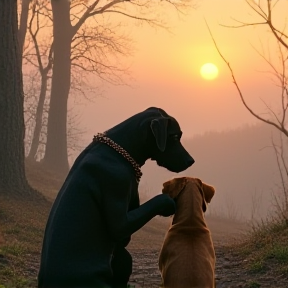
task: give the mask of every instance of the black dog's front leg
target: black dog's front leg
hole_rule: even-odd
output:
[[[131,274],[132,274],[132,257],[129,252],[125,249],[125,247],[117,245],[114,251],[112,260],[111,265],[113,272],[113,288],[127,288],[129,279]]]
[[[169,196],[165,194],[161,194],[154,197],[137,208],[128,212],[131,195],[129,182],[120,182],[110,186],[112,186],[108,194],[107,191],[103,196],[103,210],[107,229],[112,238],[117,242],[129,237],[135,232],[141,228],[156,215],[169,216],[175,213],[176,206],[174,200]]]
[[[176,206],[174,200],[169,196],[165,194],[161,194],[156,196],[145,203],[139,206],[139,202],[131,206],[136,208],[130,211],[129,210],[134,193],[138,193],[137,190],[131,189],[131,182],[120,179],[122,181],[106,181],[107,190],[102,195],[101,207],[107,230],[111,238],[117,243],[113,255],[111,266],[113,273],[113,287],[118,288],[127,287],[130,275],[132,274],[132,258],[128,251],[124,248],[129,242],[131,235],[138,230],[154,217],[157,215],[165,216],[169,216],[175,213]]]
[[[138,230],[156,215],[169,216],[175,212],[175,204],[173,199],[169,197],[162,197],[167,195],[163,194],[156,196],[138,208],[124,214],[127,216],[122,219],[123,222],[119,221],[120,219],[115,218],[113,222],[109,228],[115,230],[114,236],[119,237],[119,238],[129,232],[129,236]],[[132,272],[132,258],[129,252],[125,248],[126,245],[120,244],[116,245],[113,255],[111,266],[113,273],[113,288],[127,288],[129,279]],[[119,207],[122,205],[116,205]],[[128,242],[129,244],[130,237],[129,238]]]

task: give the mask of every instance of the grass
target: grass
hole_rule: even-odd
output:
[[[275,276],[280,276],[288,278],[288,226],[285,220],[280,218],[273,218],[254,225],[252,231],[247,235],[246,239],[235,247],[246,259],[246,269],[254,274],[272,274]]]
[[[282,244],[277,244],[275,245],[268,251],[267,256],[269,258],[275,258],[280,264],[287,265],[287,269],[288,267],[288,247],[283,245],[285,244],[284,243]],[[287,243],[286,244],[287,246]]]
[[[260,273],[265,272],[265,268],[264,264],[262,260],[257,260],[259,259],[251,261],[250,265],[249,266],[249,270],[255,273]]]
[[[39,252],[41,248],[43,232],[50,206],[49,202],[40,204],[23,200],[8,199],[0,196],[1,209],[5,214],[6,216],[0,218],[1,233],[4,239],[4,240],[0,245],[0,285],[4,285],[5,288],[21,288],[36,287],[36,277],[39,266]]]
[[[251,280],[248,284],[249,288],[258,288],[262,286],[257,282],[253,281],[252,282]]]
[[[24,288],[37,287],[36,277],[38,272],[43,233],[49,211],[51,207],[51,202],[38,202],[21,199],[15,199],[11,197],[0,195],[0,284],[0,288]],[[38,168],[31,165],[27,170],[28,179],[32,186],[36,187],[41,191],[41,185],[47,197],[50,189],[51,193],[50,197],[52,198],[57,188],[57,181],[53,181],[53,177],[49,175],[50,181],[45,173],[41,175]],[[50,187],[46,184],[50,182]]]

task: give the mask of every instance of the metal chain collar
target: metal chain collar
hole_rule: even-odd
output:
[[[135,160],[131,157],[129,153],[119,145],[116,143],[111,139],[104,134],[106,133],[97,133],[99,134],[95,135],[94,134],[93,141],[98,141],[106,144],[115,150],[120,154],[127,160],[131,163],[135,171],[136,175],[136,179],[137,183],[139,183],[142,175],[141,169],[140,167]]]

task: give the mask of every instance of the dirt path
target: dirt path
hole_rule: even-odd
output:
[[[233,253],[229,253],[225,247],[217,246],[215,248],[217,260],[216,267],[216,282],[217,288],[254,288],[258,287],[265,288],[287,288],[288,286],[287,280],[280,278],[276,278],[272,275],[259,276],[248,272],[243,269],[243,260]],[[143,250],[139,251],[132,251],[134,266],[133,274],[130,279],[130,284],[136,288],[145,287],[153,287],[158,288],[161,284],[161,277],[158,268],[158,250],[150,251],[152,250]]]
[[[207,221],[212,232],[213,241],[215,246],[216,258],[216,282],[217,288],[259,288],[288,288],[287,279],[277,278],[271,274],[260,275],[251,273],[245,266],[245,259],[235,251],[230,248],[228,244],[243,236],[243,232],[248,230],[244,224],[208,219]],[[135,244],[130,246],[130,251],[133,257],[133,273],[130,279],[130,284],[136,288],[145,287],[153,287],[158,288],[161,284],[161,277],[158,268],[158,260],[159,252],[162,241],[158,241],[161,234],[163,237],[163,232],[160,227],[166,227],[161,224],[162,226],[157,225],[157,221],[154,222],[155,228],[158,226],[158,232],[152,236],[150,240],[144,242],[141,234],[136,234],[133,240]],[[149,231],[151,235],[154,231]]]

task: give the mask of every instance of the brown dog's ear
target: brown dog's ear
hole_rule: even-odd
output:
[[[202,182],[199,178],[196,178],[200,186],[200,190],[203,198],[203,202],[202,207],[203,212],[206,212],[207,208],[207,203],[210,203],[215,193],[215,191],[214,187]]]
[[[157,146],[162,153],[164,151],[166,147],[167,135],[167,130],[169,118],[167,117],[162,117],[160,118],[154,119],[152,120],[150,125],[151,129],[156,141]]]
[[[203,189],[205,201],[208,203],[210,203],[215,193],[215,188],[213,186],[203,183]]]
[[[175,199],[184,188],[185,188],[187,181],[186,177],[181,177],[183,178],[175,178],[171,180],[164,183],[163,186],[162,193],[164,194],[168,194],[171,198]]]

